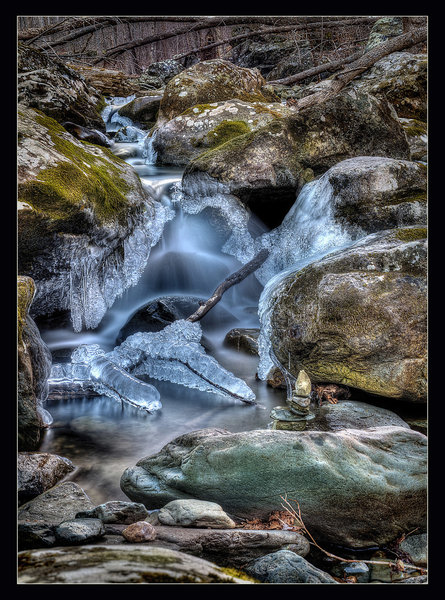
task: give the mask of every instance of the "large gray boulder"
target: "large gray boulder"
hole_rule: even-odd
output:
[[[255,581],[242,573],[235,575],[231,572],[226,573],[225,569],[198,557],[193,557],[181,552],[142,544],[128,545],[121,544],[112,546],[90,545],[73,548],[60,548],[23,551],[18,554],[18,583],[44,583],[80,584],[117,583],[125,584],[138,583],[254,583]]]
[[[426,437],[410,429],[390,426],[363,430],[344,429],[336,432],[255,430],[239,433],[216,429],[205,429],[180,436],[168,444],[156,455],[142,459],[133,467],[126,469],[121,478],[121,489],[132,499],[154,509],[176,498],[198,498],[219,503],[231,516],[242,518],[264,517],[281,507],[282,497],[286,496],[299,502],[305,524],[315,539],[353,547],[364,547],[383,544],[416,527],[424,530],[426,523]]]
[[[134,283],[146,262],[154,233],[149,229],[154,217],[154,206],[145,193],[140,180],[133,168],[115,156],[107,149],[77,140],[54,120],[33,109],[18,105],[18,273],[34,278],[38,290],[32,305],[32,316],[70,310],[75,331],[97,326],[105,312],[117,296]]]
[[[41,338],[40,333],[29,312],[37,290],[33,278],[20,276],[17,280],[17,423],[18,451],[35,450],[39,447],[41,432],[47,422],[43,405],[48,395],[48,379],[52,363],[50,351]],[[19,489],[22,484],[19,481]]]
[[[296,378],[301,368],[306,371],[312,382],[325,382],[351,386],[377,395],[422,403],[426,401],[427,387],[426,353],[427,349],[427,315],[426,288],[427,233],[425,228],[407,227],[375,233],[361,239],[347,248],[328,255],[298,271],[288,273],[272,288],[262,302],[272,308],[266,322],[261,324],[268,332],[268,341],[276,357]]]

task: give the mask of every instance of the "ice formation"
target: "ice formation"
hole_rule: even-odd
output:
[[[160,395],[155,387],[140,380],[136,376],[145,375],[158,380],[166,380],[189,387],[235,399],[251,404],[255,403],[255,395],[245,382],[220,366],[215,359],[207,355],[200,343],[202,332],[200,325],[180,319],[158,332],[147,332],[133,334],[111,352],[106,353],[96,344],[78,346],[72,355],[70,364],[53,364],[49,384],[58,386],[79,384],[86,389],[92,389],[98,393],[132,405],[150,412],[161,409]]]

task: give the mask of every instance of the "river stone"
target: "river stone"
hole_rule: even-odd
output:
[[[75,137],[80,140],[95,144],[106,147],[110,147],[112,144],[111,140],[103,133],[97,130],[84,127],[75,123],[69,121],[65,121],[61,124],[65,129]]]
[[[310,396],[311,392],[311,383],[310,379],[305,371],[301,370],[298,375],[297,379],[294,386],[294,391],[297,396],[306,397]]]
[[[50,373],[52,361],[50,351],[41,338],[39,330],[29,312],[36,294],[36,285],[32,278],[18,275],[17,282],[17,423],[18,451],[36,450],[40,444],[41,431],[48,421],[43,404],[46,400],[48,395],[48,385],[47,380]]]
[[[415,565],[423,566],[427,567],[428,557],[428,543],[427,534],[414,535],[407,536],[399,545],[400,550],[408,553],[411,557]]]
[[[97,540],[105,534],[105,530],[101,520],[92,518],[68,520],[61,523],[54,529],[56,540],[59,545],[68,545],[87,544]]]
[[[104,523],[111,524],[109,523],[131,524],[143,520],[148,516],[148,512],[144,505],[137,503],[121,501],[109,501],[90,510],[77,513],[75,518],[98,518]]]
[[[267,224],[277,211],[283,217],[295,202],[295,197],[304,184],[321,174],[340,161],[356,156],[381,156],[402,159],[410,159],[410,151],[406,136],[396,114],[387,102],[379,100],[369,94],[344,90],[319,104],[297,112],[288,117],[277,119],[255,131],[234,137],[224,144],[199,155],[187,165],[182,179],[184,195],[192,197],[214,195],[213,189],[217,188],[219,193],[232,194],[262,219]]]
[[[156,538],[156,531],[154,527],[149,523],[144,521],[139,521],[133,523],[123,530],[122,534],[126,540],[132,543],[136,543],[152,541]]]
[[[229,331],[224,338],[224,342],[240,351],[246,352],[253,355],[258,355],[258,341],[259,329],[255,328],[236,328]]]
[[[153,509],[175,499],[196,498],[219,503],[234,518],[264,518],[280,507],[282,495],[299,501],[305,523],[315,539],[358,548],[384,544],[417,527],[424,532],[426,520],[426,466],[427,438],[418,432],[402,427],[386,426],[362,430],[344,429],[336,432],[259,430],[235,433],[213,428],[200,430],[180,436],[168,444],[157,454],[141,459],[135,466],[126,469],[121,478],[121,488],[130,499],[143,503]]]
[[[45,521],[23,522],[19,521],[17,527],[17,538],[18,550],[50,547],[56,545],[56,539],[54,531],[56,525],[46,523]]]
[[[42,521],[48,524],[53,524],[58,525],[64,521],[74,519],[78,512],[91,509],[94,505],[81,487],[73,482],[63,482],[44,492],[32,500],[21,506],[18,511],[18,522],[29,522]]]
[[[133,123],[145,126],[149,125],[153,126],[156,121],[162,95],[152,96],[154,95],[148,95],[135,98],[129,102],[119,107],[117,112],[120,116],[129,118]]]
[[[172,550],[156,547],[150,547],[145,545],[123,545],[103,546],[99,545],[90,545],[73,548],[56,548],[49,550],[41,550],[21,551],[18,556],[18,583],[63,583],[67,584],[80,583],[211,583],[254,583],[251,579],[240,573],[240,577],[227,573],[220,567],[205,560]]]
[[[191,499],[181,499],[170,502],[162,507],[158,514],[159,522],[164,525],[188,527],[223,529],[234,528],[235,524],[219,505],[213,502]]]
[[[231,99],[220,102],[203,103],[192,106],[182,113],[157,128],[153,140],[153,149],[157,154],[157,162],[163,164],[186,165],[193,159],[202,153],[215,148],[238,136],[255,131],[275,119],[284,117],[292,114],[292,110],[278,102],[248,102],[237,99]]]
[[[366,563],[362,562],[342,562],[333,567],[331,573],[337,577],[342,578],[351,577],[355,577],[357,583],[368,583],[370,576],[370,572],[368,567]]]
[[[86,83],[82,76],[55,56],[19,42],[18,47],[17,82],[18,102],[31,108],[36,108],[59,122],[72,121],[86,127],[105,132],[105,125],[100,113],[103,103],[103,98],[101,93]]]
[[[407,52],[394,52],[382,58],[348,85],[346,89],[354,89],[367,92],[377,98],[386,99],[394,108],[399,117],[427,121],[427,93],[428,59],[427,54],[414,54]]]
[[[21,504],[35,497],[52,487],[64,477],[75,469],[73,464],[69,459],[54,454],[33,452],[19,452],[17,459],[17,474],[18,498]]]
[[[312,565],[302,557],[288,550],[280,550],[280,551],[264,556],[247,565],[245,568],[246,573],[259,580],[264,583],[281,583],[334,584],[338,583],[335,579],[328,574]]]
[[[175,76],[167,83],[160,105],[158,120],[156,127],[182,113],[189,108],[201,104],[207,104],[226,100],[239,99],[249,102],[256,101],[262,102],[277,101],[277,97],[267,91],[262,89],[266,82],[258,70],[239,67],[228,61],[220,59],[215,59],[200,62],[184,70]]]
[[[35,280],[37,291],[31,310],[31,316],[50,314],[59,311],[70,310],[74,331],[97,326],[109,306],[130,285],[134,285],[136,273],[145,265],[151,244],[159,233],[150,229],[154,216],[154,206],[144,191],[141,181],[132,167],[112,154],[109,149],[77,140],[54,120],[32,109],[18,105],[18,270],[20,274],[30,276]]]
[[[418,225],[427,225],[427,168],[421,163],[382,157],[361,156],[342,161],[331,168],[322,177],[328,181],[332,191],[334,202],[334,218],[349,229],[359,227],[363,232],[370,233],[395,227]]]
[[[286,274],[263,301],[274,308],[270,313],[271,346],[277,358],[295,377],[302,368],[307,372],[312,382],[328,382],[354,387],[376,395],[422,403],[426,401],[427,384],[426,379],[426,280],[427,234],[425,228],[406,227],[383,231],[364,237],[347,248],[330,254],[298,271]]]

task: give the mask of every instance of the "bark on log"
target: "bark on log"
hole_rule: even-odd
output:
[[[297,110],[301,110],[322,102],[336,94],[342,89],[351,81],[369,68],[386,55],[399,51],[427,40],[427,26],[420,28],[390,39],[375,47],[355,61],[349,64],[347,68],[334,75],[329,80],[329,87],[299,100],[293,105]]]
[[[229,288],[245,279],[249,275],[258,269],[265,261],[269,255],[269,249],[263,249],[250,261],[247,263],[240,269],[225,279],[215,290],[210,298],[198,308],[196,312],[189,316],[186,320],[192,322],[196,322],[206,315],[221,299],[223,295]]]

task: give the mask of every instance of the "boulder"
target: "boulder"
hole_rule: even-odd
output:
[[[89,86],[91,86],[105,96],[127,97],[134,94],[144,94],[143,90],[139,83],[137,76],[129,75],[121,71],[117,70],[103,68],[77,64],[76,65],[69,63],[67,66],[74,71],[80,74]]]
[[[153,126],[157,118],[161,99],[162,99],[162,95],[150,95],[148,96],[140,96],[121,106],[117,111],[120,116],[129,118],[133,122],[142,126]]]
[[[337,432],[256,430],[238,433],[217,429],[204,429],[180,436],[165,446],[158,454],[141,459],[135,466],[126,469],[121,478],[121,488],[128,497],[153,508],[161,507],[173,499],[197,498],[217,503],[235,518],[263,518],[279,508],[284,496],[298,501],[306,527],[318,542],[327,542],[358,548],[384,544],[417,527],[425,532],[426,520],[426,472],[427,438],[419,433],[403,427],[388,426],[362,430],[343,429]]]
[[[404,552],[408,553],[415,565],[426,567],[428,562],[428,536],[425,532],[424,534],[407,536],[400,544],[399,549]]]
[[[292,110],[278,102],[249,102],[236,99],[219,102],[205,103],[194,105],[157,128],[153,140],[153,148],[157,154],[157,162],[165,164],[185,165],[202,153],[220,146],[233,138],[256,130],[275,119],[291,114]]]
[[[399,117],[417,119],[426,122],[427,114],[427,91],[428,63],[426,54],[414,54],[407,52],[394,52],[377,61],[373,66],[351,82],[347,87],[366,92],[378,98],[385,99],[392,105]]]
[[[309,40],[300,40],[296,43],[292,41],[293,45],[291,53],[279,60],[272,70],[271,69],[267,74],[266,80],[272,81],[285,78],[314,67],[313,57]]]
[[[17,473],[18,499],[21,504],[37,496],[52,487],[76,468],[69,459],[54,454],[34,452],[19,452],[17,459]]]
[[[144,521],[139,521],[133,523],[123,530],[122,533],[123,537],[128,541],[132,543],[136,543],[152,541],[156,538],[156,531],[154,527],[149,523]]]
[[[426,284],[427,234],[425,228],[406,227],[379,232],[362,238],[345,249],[330,254],[298,271],[290,272],[273,285],[262,299],[263,307],[274,305],[262,327],[269,331],[268,341],[277,359],[296,377],[302,368],[307,372],[312,382],[326,382],[350,386],[376,395],[422,403],[426,401],[427,386],[426,353],[427,318]]]
[[[19,43],[18,48],[17,80],[18,102],[28,107],[37,109],[59,122],[66,121],[72,121],[86,127],[105,131],[105,126],[100,113],[104,105],[101,93],[86,83],[84,78],[57,58],[35,48]]]
[[[294,583],[317,584],[337,584],[338,582],[327,573],[315,567],[302,557],[288,550],[280,550],[280,551],[264,556],[248,564],[245,568],[246,573],[257,579],[263,583]]]
[[[52,361],[50,351],[41,338],[39,331],[29,312],[37,290],[33,279],[29,277],[19,276],[17,280],[17,423],[18,445],[19,451],[36,450],[40,442],[41,430],[48,422],[49,415],[42,406],[48,395],[48,385],[47,381],[50,373]]]
[[[83,519],[75,519],[64,521],[54,528],[54,532],[57,544],[60,545],[72,545],[87,544],[97,540],[104,536],[105,530],[102,522],[100,519],[88,518]]]
[[[143,90],[148,89],[158,89],[162,88],[176,75],[181,72],[184,68],[180,62],[173,59],[167,59],[162,61],[150,64],[141,74],[138,78],[137,81],[139,85]]]
[[[239,351],[242,351],[254,355],[258,355],[258,341],[259,329],[251,328],[237,328],[229,331],[224,338],[225,343]]]
[[[111,546],[90,545],[73,548],[58,548],[43,550],[21,551],[18,556],[18,583],[58,583],[67,584],[84,583],[88,584],[107,583],[129,584],[134,583],[254,583],[255,581],[244,574],[226,570],[205,560],[172,550],[155,547],[149,547],[144,544],[131,546],[120,544]]]
[[[191,499],[178,499],[168,503],[159,511],[158,516],[159,522],[164,525],[188,527],[219,529],[230,529],[235,527],[235,523],[232,520],[223,510],[221,506],[213,502]]]
[[[276,119],[255,131],[236,136],[220,146],[202,153],[187,165],[183,178],[183,190],[186,195],[212,195],[212,187],[219,187],[217,191],[235,195],[267,224],[270,217],[280,212],[282,219],[294,202],[296,195],[305,183],[311,180],[342,160],[356,156],[381,156],[400,159],[409,159],[410,151],[404,131],[394,112],[386,102],[378,100],[371,95],[345,90],[322,103],[294,113],[288,117]]]
[[[293,53],[295,49],[295,41],[286,37],[277,35],[265,36],[258,35],[253,39],[248,39],[240,43],[234,45],[231,55],[232,61],[239,66],[252,69],[257,68],[263,76],[268,75],[274,68],[279,63]],[[301,42],[306,47],[306,41]],[[302,47],[300,41],[298,46]],[[231,32],[236,35],[234,30]],[[243,27],[244,31],[247,28]]]
[[[371,30],[365,50],[367,52],[373,48],[393,37],[403,34],[403,17],[385,17],[377,20],[374,24]]]
[[[426,121],[420,121],[416,119],[411,119],[399,118],[406,135],[410,147],[411,159],[420,161],[427,162],[428,156],[428,129]]]
[[[148,512],[144,505],[137,503],[121,501],[109,501],[90,510],[77,513],[75,518],[98,518],[104,523],[111,524],[109,523],[131,524],[144,519],[148,516]]]
[[[19,106],[18,133],[18,272],[31,277],[36,281],[37,291],[32,307],[31,316],[43,315],[70,309],[74,331],[97,326],[108,307],[128,287],[134,284],[147,259],[153,236],[159,235],[149,229],[155,215],[153,205],[146,195],[139,178],[131,166],[114,156],[109,149],[86,143],[76,139],[54,120],[35,110]]]
[[[330,183],[333,199],[333,210],[335,220],[348,228],[359,227],[363,232],[370,233],[389,228],[416,225],[427,225],[427,170],[423,164],[404,160],[370,156],[361,156],[342,161],[330,168],[322,177]]]
[[[267,83],[258,71],[239,67],[228,61],[220,59],[199,62],[175,76],[167,83],[160,105],[157,127],[158,126],[182,113],[187,109],[197,105],[224,101],[236,98],[248,102],[272,102],[277,101],[276,97],[268,91],[263,92],[262,88]]]
[[[106,147],[110,147],[112,143],[105,134],[99,131],[94,129],[90,129],[69,121],[65,121],[61,124],[65,129],[75,137],[80,140],[95,144]]]

